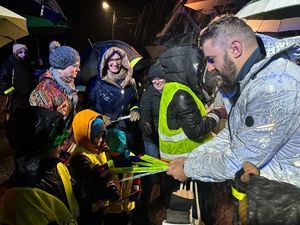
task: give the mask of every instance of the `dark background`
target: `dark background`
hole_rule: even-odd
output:
[[[124,41],[130,44],[140,52],[144,57],[148,57],[147,52],[144,47],[149,44],[153,43],[156,35],[161,31],[168,19],[177,1],[173,0],[113,0],[107,1],[111,7],[109,11],[104,11],[101,0],[56,0],[65,14],[66,20],[62,17],[57,17],[44,13],[44,17],[51,17],[51,20],[57,21],[61,20],[67,23],[72,29],[33,29],[29,28],[30,35],[18,40],[17,42],[26,44],[29,48],[29,53],[33,59],[39,56],[46,61],[48,57],[48,43],[52,40],[57,40],[62,44],[71,46],[82,52],[89,47],[89,40],[93,43],[97,41],[102,41],[111,39],[112,31],[112,17],[114,9],[117,20],[115,26],[115,33],[114,38]],[[1,5],[21,15],[29,15],[40,16],[41,6],[34,0],[0,0]],[[1,54],[0,61],[6,59],[12,48],[12,43],[0,48]]]

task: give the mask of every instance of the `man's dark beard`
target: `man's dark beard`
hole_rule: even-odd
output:
[[[221,75],[223,81],[223,85],[227,87],[228,88],[232,87],[233,88],[237,85],[237,81],[236,81],[235,77],[237,73],[237,71],[236,67],[234,63],[229,57],[226,51],[223,58],[224,62],[224,66]]]

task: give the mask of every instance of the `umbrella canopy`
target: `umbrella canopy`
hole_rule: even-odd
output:
[[[49,19],[41,17],[27,15],[23,16],[27,19],[27,26],[30,32],[37,33],[57,33],[71,31],[72,29],[69,25],[62,20],[58,21],[59,22],[52,21]]]
[[[57,0],[33,0],[36,2],[41,5],[41,11],[40,16],[44,16],[45,13],[47,18],[48,18],[47,13],[50,13],[47,11],[53,12],[65,19],[67,19],[65,15],[59,5],[56,1]],[[50,18],[51,20],[51,17]]]
[[[256,32],[271,32],[276,33],[288,31],[300,30],[300,0],[252,0],[235,15],[240,18],[244,18],[247,24]]]
[[[0,47],[1,47],[9,43],[25,36],[29,34],[27,29],[26,20],[25,18],[1,6],[0,7]]]
[[[254,32],[278,33],[282,32],[291,31],[300,30],[300,17],[296,17],[294,18],[290,18],[279,20],[265,20],[253,19],[245,20],[248,25],[252,28]]]
[[[300,12],[296,10],[299,9],[300,4],[300,0],[252,0],[237,13],[236,16],[240,18],[248,18],[248,19],[252,18],[257,18],[257,16],[265,16],[272,17],[276,16],[271,14],[275,13],[280,14],[286,15],[286,18],[291,17],[290,12],[294,14],[298,12],[298,16]]]

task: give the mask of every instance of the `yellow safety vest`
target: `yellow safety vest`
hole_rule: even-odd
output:
[[[169,105],[173,98],[173,97],[178,90],[183,90],[187,92],[192,96],[195,101],[200,112],[202,117],[206,116],[207,113],[203,104],[200,100],[193,92],[190,88],[182,84],[175,82],[170,82],[165,85],[163,91],[160,103],[159,120],[158,131],[159,129],[159,141],[160,153],[161,159],[168,161],[172,160],[178,157],[185,156],[190,152],[205,142],[211,139],[211,133],[204,138],[198,141],[194,141],[188,138],[184,132],[182,128],[177,129],[172,131],[168,126],[167,119],[167,110]]]
[[[7,224],[20,225],[34,225],[38,224],[42,225],[46,225],[51,222],[55,222],[59,224],[77,225],[76,218],[79,214],[79,207],[72,190],[71,179],[70,175],[66,167],[62,163],[58,163],[57,168],[63,183],[64,189],[66,194],[70,209],[58,198],[38,188],[24,187],[17,187],[8,189],[0,200],[0,222]]]

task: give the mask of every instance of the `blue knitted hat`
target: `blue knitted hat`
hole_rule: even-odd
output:
[[[50,54],[49,58],[49,62],[51,66],[57,69],[64,69],[69,66],[75,64],[75,63],[80,61],[80,57],[78,52],[74,49],[68,46],[60,46],[52,51]]]
[[[93,121],[91,129],[91,140],[92,142],[95,138],[97,136],[101,133],[99,132],[104,132],[103,136],[105,136],[106,130],[105,126],[104,125],[103,120],[99,118],[97,118]]]

